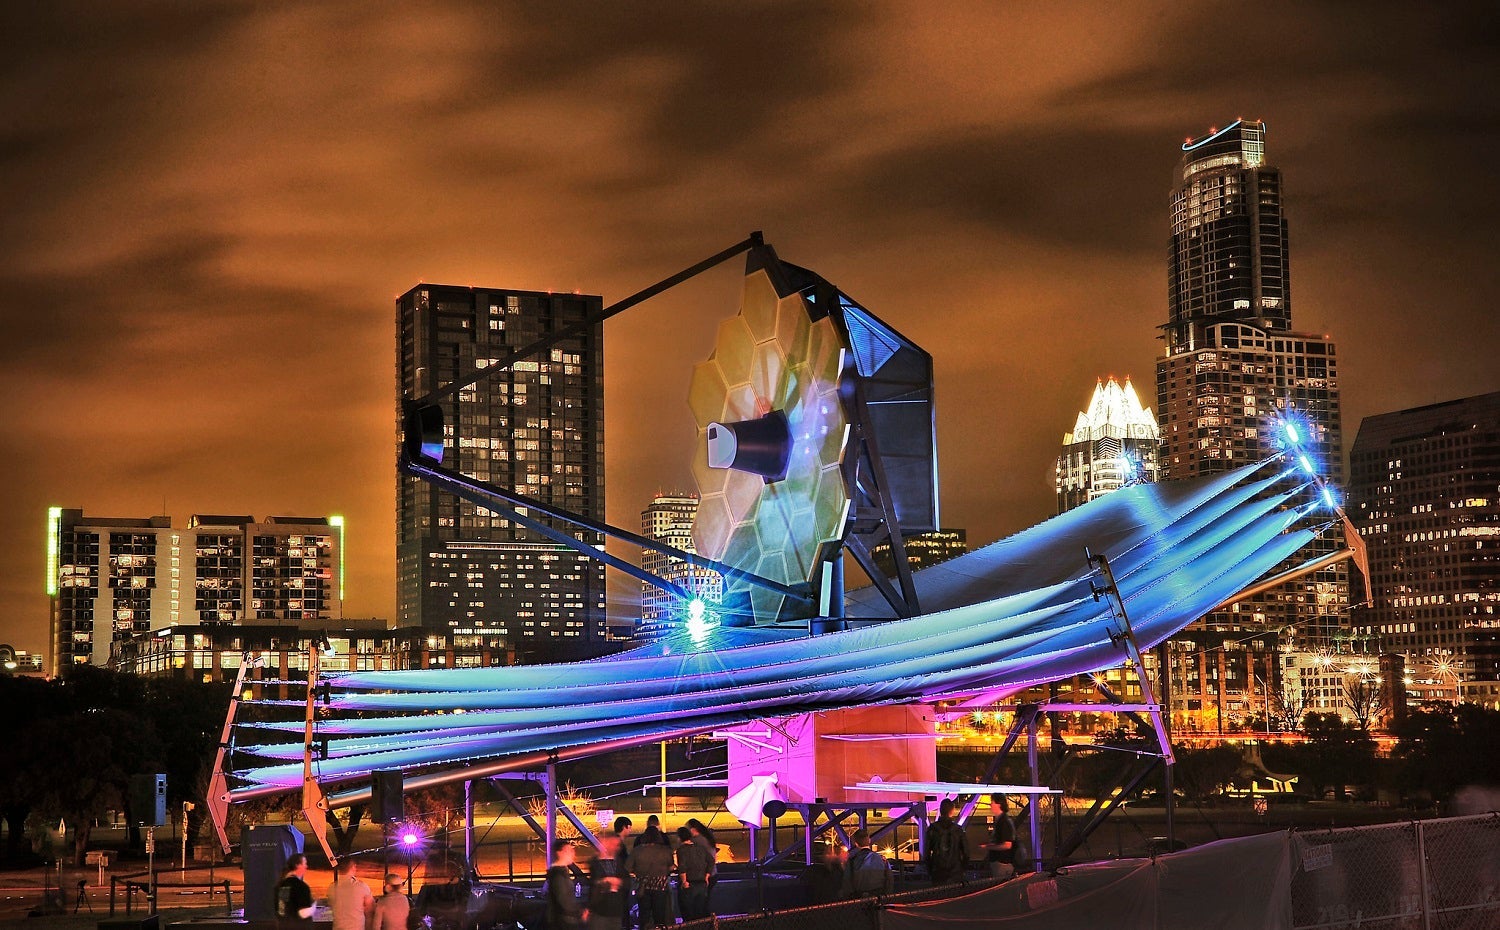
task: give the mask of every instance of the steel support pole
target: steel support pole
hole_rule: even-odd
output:
[[[475,862],[474,835],[474,821],[475,817],[474,808],[473,779],[465,779],[464,784],[464,815],[465,819],[464,840],[464,848],[466,867],[471,873],[477,873],[477,867]]]
[[[545,774],[546,820],[546,849],[545,857],[550,866],[552,850],[557,838],[556,825],[557,814],[556,767],[555,763],[549,761],[546,766]]]
[[[1040,714],[1032,713],[1027,724],[1027,757],[1032,787],[1041,787],[1038,747]],[[1043,861],[1040,807],[1035,796],[1029,800],[1029,827],[1033,850],[1033,871],[1041,873]]]

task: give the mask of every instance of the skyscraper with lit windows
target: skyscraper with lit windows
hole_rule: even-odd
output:
[[[397,625],[439,628],[460,636],[505,634],[524,657],[548,659],[584,654],[605,639],[605,572],[601,563],[514,525],[501,513],[463,501],[416,478],[397,474]],[[448,467],[597,521],[604,521],[602,326],[595,325],[440,402],[444,410]],[[421,398],[544,336],[577,324],[602,306],[598,296],[426,284],[419,284],[396,300],[398,411],[402,398]],[[543,517],[539,518],[593,546],[602,548],[603,536]]]
[[[1364,418],[1351,449],[1350,515],[1367,545],[1372,577],[1367,606],[1355,611],[1358,622],[1380,641],[1382,651],[1402,655],[1409,699],[1415,704],[1427,700],[1468,701],[1500,709],[1500,392]]]
[[[1161,477],[1171,479],[1216,474],[1260,460],[1281,449],[1280,426],[1287,419],[1300,425],[1303,450],[1316,469],[1335,487],[1342,487],[1342,433],[1335,345],[1327,335],[1293,331],[1288,232],[1281,171],[1267,162],[1264,122],[1238,120],[1182,144],[1178,176],[1171,194],[1167,322],[1161,327],[1164,349],[1157,362],[1157,408],[1162,442]],[[1202,618],[1170,642],[1165,652],[1172,672],[1170,689],[1174,719],[1221,730],[1251,716],[1268,713],[1283,690],[1278,667],[1266,652],[1349,652],[1370,644],[1355,643],[1348,615],[1348,568],[1341,562]],[[1325,534],[1303,559],[1335,551],[1341,545],[1336,529]],[[1253,646],[1243,668],[1225,659],[1231,643]]]
[[[1286,417],[1305,424],[1304,448],[1322,475],[1336,487],[1342,486],[1342,439],[1336,350],[1329,336],[1293,331],[1288,240],[1281,171],[1266,162],[1264,122],[1238,119],[1228,126],[1184,143],[1177,182],[1171,194],[1168,319],[1162,328],[1165,348],[1157,367],[1157,398],[1164,478],[1182,478],[1218,473],[1262,459],[1281,448],[1276,425]],[[1205,619],[1212,627],[1291,630],[1298,644],[1309,649],[1334,649],[1349,634],[1346,566],[1341,563]],[[1320,547],[1331,553],[1339,544],[1334,533]]]
[[[1126,485],[1157,480],[1160,439],[1158,424],[1150,409],[1143,407],[1128,377],[1122,385],[1112,377],[1097,383],[1087,409],[1079,413],[1073,429],[1064,435],[1062,452],[1058,460],[1056,474],[1059,514]]]
[[[641,514],[641,534],[685,552],[695,553],[693,526],[699,504],[697,495],[658,493]],[[714,570],[697,566],[649,549],[642,549],[642,568],[678,585],[709,603],[718,603],[722,596],[722,576]],[[636,639],[654,639],[685,622],[684,606],[679,599],[653,584],[642,582],[640,620],[635,631]]]
[[[106,665],[112,644],[177,625],[232,626],[249,623],[310,621],[341,618],[344,593],[344,518],[271,516],[259,521],[247,515],[192,515],[184,527],[174,527],[169,516],[133,518],[90,517],[80,509],[53,507],[48,512],[47,573],[51,615],[48,673],[57,676],[76,664]]]

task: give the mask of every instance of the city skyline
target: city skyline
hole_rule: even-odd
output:
[[[944,523],[965,526],[977,546],[1050,515],[1057,426],[1076,415],[1076,385],[1111,374],[1148,384],[1167,304],[1162,224],[1180,141],[1243,116],[1267,120],[1286,179],[1299,328],[1337,337],[1346,438],[1364,416],[1495,391],[1495,230],[1488,224],[1500,190],[1483,159],[1498,128],[1489,92],[1498,54],[1475,27],[1484,8],[1373,8],[1352,28],[1341,10],[1301,7],[1235,27],[1246,59],[1223,64],[1219,16],[1210,6],[1141,6],[1107,19],[1039,5],[983,14],[801,4],[767,15],[763,8],[524,11],[441,5],[369,19],[352,8],[152,10],[87,17],[46,10],[8,10],[0,270],[9,284],[0,380],[19,420],[4,440],[10,478],[0,517],[0,641],[41,652],[48,626],[43,557],[49,505],[106,516],[187,512],[342,513],[349,519],[349,616],[395,616],[390,302],[421,280],[601,294],[608,304],[761,228],[788,260],[816,268],[935,356]],[[630,526],[655,487],[690,487],[688,378],[737,300],[738,270],[728,268],[606,324],[606,454],[611,522]],[[611,577],[613,611],[635,584]],[[80,49],[91,56],[87,74],[62,63]]]

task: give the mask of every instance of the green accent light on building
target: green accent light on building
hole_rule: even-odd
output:
[[[59,554],[62,508],[53,506],[48,509],[46,564],[47,566],[47,580],[46,589],[49,597],[56,597],[58,592]]]
[[[338,529],[340,551],[339,582],[338,588],[339,592],[340,610],[342,615],[342,603],[345,597],[345,518],[341,515],[333,515],[328,518],[329,524]]]

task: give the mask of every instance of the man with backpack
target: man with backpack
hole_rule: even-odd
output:
[[[859,829],[852,836],[853,847],[849,854],[847,867],[848,885],[855,896],[865,898],[889,894],[893,888],[893,878],[889,862],[871,848],[870,836],[865,829]]]
[[[969,859],[965,829],[953,820],[954,803],[953,799],[944,799],[940,804],[940,818],[928,827],[925,837],[926,864],[932,884],[936,886],[953,883],[962,879]]]

